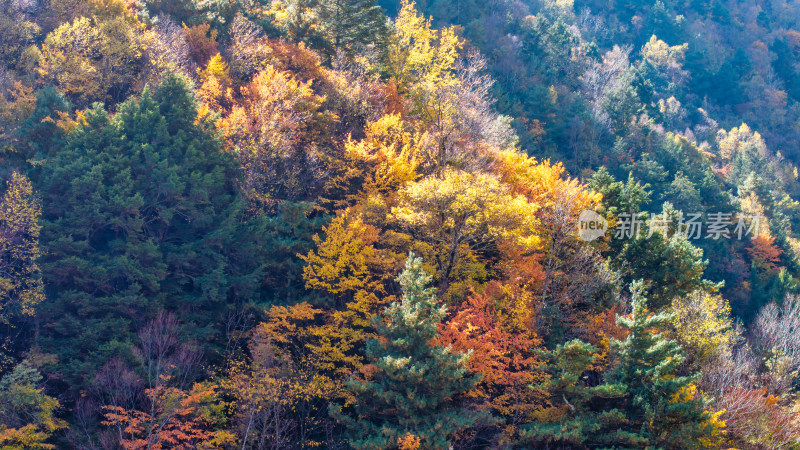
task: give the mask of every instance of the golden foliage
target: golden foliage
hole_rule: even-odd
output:
[[[344,380],[361,367],[361,358],[353,352],[354,345],[353,334],[339,326],[331,315],[305,302],[288,307],[274,306],[268,311],[268,319],[255,328],[249,344],[251,359],[248,363],[232,362],[227,381],[223,381],[223,388],[234,397],[233,407],[240,415],[251,416],[262,413],[268,409],[278,415],[275,420],[287,420],[278,416],[291,412],[312,414],[319,404],[336,399],[352,401],[343,386]]]
[[[0,449],[53,449],[57,447],[46,442],[56,431],[66,428],[67,424],[62,420],[57,418],[56,412],[61,406],[57,399],[44,394],[44,388],[38,387],[41,377],[38,371],[31,364],[29,360],[24,360],[0,380]]]
[[[5,425],[0,425],[0,448],[5,449],[30,449],[34,450],[55,449],[55,445],[46,443],[46,440],[50,437],[50,433],[40,430],[34,425],[30,424],[19,428],[6,428]]]
[[[39,72],[47,79],[55,81],[59,90],[82,106],[87,106],[94,101],[117,101],[121,95],[140,81],[140,72],[145,60],[144,56],[148,45],[146,37],[140,26],[129,23],[124,17],[90,18],[83,17],[62,25],[47,35],[41,48],[42,58]]]
[[[405,435],[397,439],[397,444],[400,450],[416,450],[420,448],[421,442],[420,438],[409,432]]]
[[[33,88],[29,87],[18,81],[14,81],[12,88],[8,89],[6,95],[0,95],[0,142],[5,141],[14,141],[18,138],[14,130],[35,110],[36,99],[33,93]]]
[[[231,79],[228,72],[227,64],[218,52],[208,62],[207,67],[203,70],[198,70],[201,83],[198,94],[203,101],[207,104],[209,108],[215,111],[221,111],[224,107],[228,107],[233,101],[233,94],[231,86]]]
[[[319,236],[313,236],[317,248],[306,255],[297,255],[308,264],[304,267],[303,277],[308,289],[314,289],[334,296],[336,304],[345,307],[334,312],[334,320],[355,339],[367,339],[364,335],[356,336],[360,330],[371,329],[371,320],[393,297],[387,296],[383,284],[387,261],[373,245],[378,239],[378,231],[375,227],[365,224],[356,214],[344,213],[333,220],[324,230],[326,236],[323,241]]]
[[[0,323],[7,323],[12,315],[17,314],[27,316],[33,316],[37,305],[45,299],[37,261],[40,255],[38,239],[41,227],[38,223],[41,215],[41,206],[34,196],[32,184],[24,175],[14,172],[9,179],[7,189],[0,201]]]
[[[351,218],[346,213],[334,219],[324,230],[326,237],[324,241],[316,234],[314,240],[318,249],[310,251],[307,255],[298,255],[308,264],[304,267],[303,275],[307,288],[319,290],[348,298],[353,298],[356,292],[367,287],[367,280],[370,274],[369,265],[371,259],[375,257],[375,249],[372,245],[377,239],[377,230],[370,226],[366,225],[357,217]]]
[[[762,155],[766,155],[767,150],[766,143],[758,132],[752,130],[747,124],[743,123],[738,127],[735,127],[728,131],[720,129],[717,134],[717,145],[719,149],[718,157],[725,163],[732,161],[738,154],[747,151],[755,151]]]
[[[449,168],[440,177],[431,176],[420,181],[408,184],[401,192],[399,204],[391,210],[392,217],[411,231],[415,238],[432,243],[436,247],[440,295],[444,295],[449,285],[452,271],[456,264],[471,251],[484,249],[486,245],[501,239],[510,239],[529,247],[537,246],[539,239],[534,233],[536,205],[527,201],[524,196],[510,193],[508,187],[495,176],[481,173],[473,174]]]
[[[535,224],[534,214],[538,207],[521,196],[510,193],[508,187],[492,175],[478,173],[474,174],[447,168],[441,178],[432,176],[407,186],[403,189],[401,203],[391,211],[397,220],[420,232],[420,237],[447,244],[452,248],[464,242],[481,243],[500,238],[516,238],[527,244],[536,244],[536,238],[531,234]]]
[[[716,357],[728,355],[737,340],[737,336],[731,325],[731,308],[727,300],[719,295],[702,291],[696,291],[685,297],[678,297],[673,300],[670,309],[673,314],[672,323],[675,331],[675,337],[692,358],[698,361],[707,361]]]
[[[431,85],[454,84],[455,78],[452,73],[461,46],[453,26],[437,31],[431,28],[431,21],[418,14],[413,1],[402,0],[400,10],[394,24],[395,31],[390,39],[388,51],[388,73],[406,89],[413,85],[428,87],[430,91]]]
[[[348,139],[345,148],[346,156],[350,159],[366,163],[370,169],[364,171],[363,176],[362,197],[375,194],[388,195],[393,193],[406,184],[417,179],[417,169],[419,165],[419,161],[415,153],[415,144],[412,134],[405,129],[405,125],[399,114],[389,114],[375,122],[368,124],[365,131],[366,137],[358,142]]]
[[[642,50],[642,54],[645,59],[656,67],[663,69],[672,64],[681,64],[688,49],[688,44],[684,44],[676,46],[670,46],[665,42],[653,35],[645,45]]]
[[[521,193],[538,206],[541,215],[558,211],[567,214],[576,220],[581,211],[585,209],[597,209],[602,199],[601,194],[591,191],[581,184],[579,180],[567,176],[565,167],[559,162],[554,164],[547,160],[540,162],[515,150],[508,150],[497,153],[498,164],[495,170],[500,176],[502,181],[508,184],[514,192]]]

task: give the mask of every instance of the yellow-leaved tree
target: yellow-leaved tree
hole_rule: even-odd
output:
[[[325,240],[315,235],[316,248],[305,255],[297,255],[308,264],[304,267],[303,277],[307,287],[332,298],[336,308],[332,316],[341,334],[340,338],[346,341],[364,341],[372,332],[372,320],[394,297],[387,294],[385,286],[388,283],[396,261],[389,255],[373,246],[379,240],[379,229],[364,223],[356,212],[348,210],[337,217],[324,229]]]
[[[394,193],[405,184],[418,178],[419,157],[416,152],[416,143],[413,135],[407,129],[407,125],[398,114],[389,114],[367,125],[364,139],[356,141],[349,138],[345,145],[345,156],[356,163],[361,163],[369,168],[361,173],[362,184],[360,200],[374,194],[387,195]]]
[[[313,437],[330,425],[327,410],[328,402],[339,401],[349,405],[353,400],[352,395],[344,389],[345,379],[362,367],[362,360],[353,347],[360,342],[354,342],[352,333],[344,330],[332,315],[307,303],[301,303],[288,307],[274,306],[267,311],[267,319],[253,330],[249,345],[249,359],[245,361],[231,361],[227,376],[221,386],[233,398],[232,407],[238,436],[244,448],[305,448],[322,446],[322,442],[315,441]]]
[[[509,188],[493,175],[482,173],[471,173],[449,168],[440,176],[431,176],[418,182],[408,184],[402,191],[398,206],[391,209],[393,217],[408,228],[417,239],[429,242],[435,246],[438,269],[439,292],[442,296],[449,288],[451,272],[457,263],[470,252],[484,250],[487,245],[500,239],[514,238],[531,247],[539,242],[534,232],[536,225],[536,206],[521,195],[511,193]]]
[[[0,379],[0,449],[56,449],[55,445],[47,443],[52,434],[61,429],[66,428],[67,424],[63,421],[57,418],[56,412],[60,407],[58,400],[45,394],[42,385],[42,376],[36,368],[28,360],[24,360]]]
[[[316,250],[312,250],[306,255],[297,255],[307,263],[303,270],[303,276],[307,288],[317,290],[333,296],[337,305],[342,306],[355,302],[363,302],[375,296],[375,292],[382,290],[374,279],[371,271],[376,263],[377,253],[373,245],[376,241],[378,232],[374,227],[364,224],[358,217],[346,212],[335,218],[324,230],[325,240],[315,235]]]
[[[675,338],[687,352],[689,357],[696,363],[703,364],[720,357],[730,357],[733,346],[737,343],[738,337],[732,326],[731,313],[731,308],[727,300],[717,294],[701,291],[696,291],[685,297],[677,297],[673,299],[670,310],[673,314],[671,322],[674,328]]]
[[[453,26],[438,31],[431,28],[431,21],[418,14],[413,1],[401,0],[401,9],[394,23],[394,32],[390,38],[387,53],[388,73],[404,88],[409,89],[416,86],[443,84],[456,84],[452,71],[461,46]]]
[[[722,164],[726,164],[731,162],[738,155],[745,152],[752,151],[765,156],[767,153],[767,147],[765,142],[761,136],[757,131],[753,131],[746,123],[742,123],[739,127],[733,127],[729,132],[721,128],[717,133],[717,140],[718,152],[717,157]]]
[[[8,181],[6,193],[0,198],[0,323],[9,324],[12,319],[24,316],[33,316],[37,305],[44,300],[44,295],[40,271],[37,263],[40,253],[38,240],[41,227],[37,224],[41,214],[41,206],[35,197],[31,183],[24,175],[14,172]]]
[[[229,150],[238,157],[244,169],[243,190],[254,205],[263,207],[276,199],[296,198],[303,187],[300,178],[305,167],[295,167],[310,158],[306,154],[313,151],[313,147],[302,145],[308,125],[316,113],[323,100],[312,91],[310,82],[301,82],[289,73],[270,65],[254,77],[251,82],[240,90],[241,100],[233,106],[230,114],[221,121]]]
[[[41,49],[40,73],[46,79],[55,83],[59,89],[77,105],[83,107],[90,105],[94,101],[117,102],[125,98],[142,80],[143,70],[147,62],[146,53],[148,43],[141,24],[133,23],[122,16],[104,17],[95,15],[91,18],[82,17],[60,26],[47,35]]]
[[[510,119],[496,114],[490,90],[494,81],[485,73],[486,61],[475,51],[460,56],[461,44],[454,27],[437,30],[431,29],[430,21],[419,15],[412,2],[404,1],[395,23],[388,50],[388,71],[406,97],[409,120],[413,123],[418,134],[422,172],[441,174],[446,167],[451,166],[470,171],[486,169],[491,163],[493,150],[514,147],[516,138],[510,127]]]
[[[202,84],[198,90],[199,97],[203,100],[207,107],[214,111],[222,111],[222,109],[227,107],[233,102],[231,85],[232,81],[229,73],[227,64],[220,54],[218,53],[209,60],[205,70],[197,70]]]
[[[543,306],[560,310],[561,321],[571,322],[590,336],[597,337],[595,332],[587,329],[587,325],[595,322],[595,318],[585,317],[585,311],[580,315],[564,314],[568,308],[577,312],[584,308],[574,308],[576,301],[591,298],[594,292],[606,284],[612,275],[604,267],[601,257],[597,251],[579,239],[576,232],[578,219],[583,210],[598,210],[602,196],[592,191],[578,180],[567,176],[566,171],[561,163],[554,164],[547,160],[540,162],[515,150],[499,151],[494,169],[513,192],[521,194],[537,207],[536,233],[540,238],[540,243],[536,250],[542,254],[541,262],[544,273],[539,295]],[[543,315],[538,315],[539,326],[544,326]]]

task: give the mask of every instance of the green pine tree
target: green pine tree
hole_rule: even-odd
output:
[[[700,289],[713,291],[720,288],[721,284],[713,283],[703,278],[704,272],[708,264],[708,260],[703,259],[703,250],[695,246],[683,235],[676,233],[669,237],[665,237],[658,231],[648,237],[649,231],[644,225],[642,235],[637,239],[631,239],[626,241],[620,253],[612,262],[625,282],[632,282],[637,279],[644,279],[650,295],[650,303],[654,310],[659,310],[669,305],[673,298],[689,295],[693,291]]]
[[[348,54],[358,50],[358,46],[364,46],[370,44],[384,44],[388,35],[387,18],[376,0],[320,0],[317,9],[317,13],[321,21],[324,35],[330,42],[334,51],[342,50]]]
[[[546,359],[543,369],[551,376],[546,381],[530,388],[540,390],[547,395],[548,405],[536,413],[534,417],[535,421],[522,428],[520,435],[521,442],[539,448],[552,446],[558,448],[581,448],[602,442],[604,435],[627,422],[624,413],[616,407],[625,394],[625,386],[617,384],[601,384],[593,387],[589,383],[589,373],[596,358],[597,348],[577,339],[558,346],[555,350],[543,353]],[[604,409],[598,410],[597,405],[603,405]]]
[[[20,133],[27,144],[24,155],[29,158],[39,159],[49,157],[62,148],[65,142],[65,131],[58,126],[57,122],[62,114],[70,113],[72,107],[68,100],[52,86],[48,86],[37,92],[35,108],[21,127]]]
[[[521,442],[538,447],[556,446],[556,448],[679,449],[700,447],[700,438],[712,442],[714,430],[710,415],[703,409],[702,399],[696,397],[693,384],[694,376],[684,376],[679,372],[685,357],[676,341],[665,338],[661,333],[668,324],[671,316],[665,313],[654,315],[647,311],[641,280],[631,284],[632,300],[632,313],[630,317],[618,317],[618,324],[630,333],[624,341],[612,340],[612,357],[616,362],[601,384],[591,386],[587,376],[594,363],[596,348],[578,340],[561,345],[551,352],[546,352],[549,361],[545,368],[552,378],[533,388],[546,392],[549,398],[549,406],[537,413],[533,422],[522,429]]]
[[[248,252],[253,260],[264,260],[265,281],[258,293],[262,297],[261,302],[265,304],[291,304],[306,301],[312,303],[319,302],[320,298],[315,298],[316,293],[306,290],[302,274],[305,262],[296,255],[306,254],[315,247],[313,236],[322,232],[323,225],[329,221],[330,217],[316,212],[314,203],[284,201],[278,205],[274,214],[260,213],[248,222],[248,226],[252,231],[252,235],[237,238],[236,242],[248,242],[242,247],[242,252]]]
[[[186,326],[186,334],[210,351],[220,340],[228,307],[239,300],[249,300],[263,278],[264,266],[248,251],[259,247],[258,237],[264,231],[241,225],[245,206],[236,187],[237,165],[230,155],[223,153],[212,121],[198,119],[196,100],[183,78],[168,74],[156,90],[145,89],[139,100],[132,99],[121,105],[113,118],[98,105],[85,113],[85,123],[71,134],[64,149],[58,152],[42,173],[44,204],[42,242],[46,250],[42,265],[49,297],[46,308],[42,307],[44,350],[59,355],[58,372],[76,387],[113,356],[125,356],[135,340],[135,332],[161,309],[173,310]],[[252,247],[235,244],[235,239],[253,243]]]
[[[331,411],[335,417],[347,426],[350,446],[362,449],[382,449],[397,448],[399,439],[410,434],[420,439],[421,447],[428,449],[447,449],[454,433],[475,423],[479,415],[458,405],[454,398],[470,389],[477,381],[476,377],[468,375],[465,365],[469,355],[452,353],[449,349],[433,343],[437,333],[437,327],[446,314],[446,308],[437,304],[434,288],[426,287],[433,278],[422,269],[422,260],[411,253],[407,259],[405,269],[397,279],[403,290],[402,301],[393,303],[386,309],[378,326],[378,339],[368,343],[366,354],[369,360],[375,367],[374,373],[362,380],[351,380],[347,385],[356,398],[353,416],[344,415],[339,407]]]
[[[624,341],[612,340],[612,346],[617,362],[607,379],[610,383],[624,386],[627,393],[624,408],[629,423],[608,435],[607,444],[635,448],[694,448],[699,446],[699,439],[711,437],[713,430],[709,415],[703,408],[702,399],[695,396],[693,386],[695,376],[682,376],[679,371],[685,358],[677,341],[665,338],[661,333],[668,325],[671,315],[666,313],[652,314],[647,311],[642,281],[631,283],[632,303],[632,314],[628,317],[619,317],[616,323],[630,332]]]

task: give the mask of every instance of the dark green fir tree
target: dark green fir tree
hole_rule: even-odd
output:
[[[695,376],[683,376],[680,371],[684,358],[680,345],[661,334],[670,321],[670,314],[652,314],[647,310],[641,280],[631,284],[632,302],[632,315],[618,318],[618,324],[629,332],[625,340],[612,340],[613,368],[601,383],[591,384],[590,377],[597,349],[589,344],[575,340],[559,346],[554,351],[546,353],[549,361],[545,367],[552,377],[534,388],[543,390],[549,396],[549,406],[538,412],[534,422],[523,428],[521,436],[523,442],[536,448],[553,448],[680,449],[701,447],[700,442],[711,442],[715,437],[710,414],[703,409],[703,400],[696,395],[693,384]]]
[[[402,300],[391,305],[386,309],[378,326],[378,339],[369,342],[366,351],[369,362],[374,366],[374,372],[363,379],[351,380],[348,386],[356,398],[352,415],[344,414],[340,408],[335,408],[331,413],[348,428],[347,436],[352,447],[359,449],[389,449],[398,447],[399,438],[419,439],[420,448],[433,449],[447,449],[455,432],[471,426],[480,418],[479,414],[459,406],[456,397],[473,387],[477,379],[467,373],[466,364],[469,355],[453,353],[447,348],[434,343],[437,333],[437,327],[445,316],[446,308],[437,304],[435,288],[426,287],[433,278],[422,269],[422,260],[410,254],[404,270],[397,279],[403,290]]]
[[[347,53],[351,53],[364,48],[358,48],[371,44],[383,45],[388,35],[387,19],[376,0],[323,0],[319,2],[318,12],[324,33],[335,51],[343,51]]]
[[[681,348],[677,342],[662,335],[672,317],[666,313],[654,314],[648,311],[641,280],[631,284],[632,312],[630,316],[618,317],[617,324],[628,331],[628,336],[622,341],[612,339],[612,348],[617,362],[606,380],[610,383],[625,386],[626,394],[624,407],[627,423],[608,436],[607,445],[628,448],[697,448],[701,439],[710,439],[714,433],[710,415],[703,409],[703,399],[694,394],[694,377],[681,374],[681,366],[685,359]]]
[[[593,387],[590,382],[591,369],[596,360],[597,348],[590,344],[576,339],[558,346],[555,350],[543,352],[545,362],[542,367],[550,376],[546,381],[530,388],[542,391],[548,400],[547,406],[536,412],[533,422],[523,427],[520,434],[521,443],[537,448],[585,448],[585,446],[602,442],[604,436],[626,422],[624,412],[618,409],[625,394],[625,387],[617,384],[600,384]],[[601,404],[605,408],[597,408]]]
[[[223,153],[212,121],[199,118],[193,93],[182,78],[168,74],[156,90],[145,89],[139,100],[132,99],[121,105],[113,118],[99,105],[85,112],[85,122],[70,135],[65,146],[42,171],[42,193],[44,200],[42,242],[45,251],[42,266],[49,301],[42,308],[42,344],[45,351],[59,355],[58,375],[78,387],[112,356],[127,357],[137,330],[163,308],[175,313],[185,325],[184,333],[209,351],[219,342],[228,308],[240,299],[249,300],[263,277],[263,266],[251,252],[259,248],[259,230],[241,226],[245,207],[236,186],[237,166],[231,155]],[[254,245],[235,245],[234,238]]]

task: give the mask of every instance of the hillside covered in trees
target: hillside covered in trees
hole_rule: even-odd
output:
[[[696,449],[800,449],[800,3],[775,0],[399,0],[0,0],[0,449]]]

